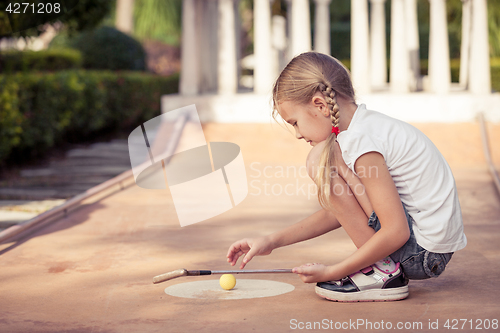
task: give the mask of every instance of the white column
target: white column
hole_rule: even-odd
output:
[[[314,16],[315,23],[314,46],[314,51],[330,55],[331,52],[330,35],[330,6],[331,0],[315,0],[315,18]]]
[[[292,56],[295,56],[301,53],[311,51],[311,38],[310,19],[309,0],[293,0],[292,13],[292,31],[291,35],[292,39]]]
[[[386,33],[385,10],[385,0],[370,0],[371,4],[371,24],[370,28],[371,36],[371,44],[370,42],[371,50],[371,83],[373,88],[379,88],[384,87],[387,83],[387,76]]]
[[[415,91],[419,90],[420,74],[419,40],[418,26],[417,11],[417,0],[406,0],[405,6],[406,18],[406,34],[407,48],[409,55],[409,65],[410,71],[409,80],[410,90]]]
[[[182,15],[182,29],[181,62],[180,85],[180,94],[187,95],[195,95],[199,93],[199,53],[198,40],[196,30],[196,11],[195,0],[183,0]]]
[[[274,65],[271,39],[272,35],[271,28],[271,15],[270,0],[254,0],[254,55],[255,59],[254,68],[254,92],[261,94],[267,93],[271,91],[274,75]]]
[[[430,88],[432,92],[439,93],[448,93],[450,88],[451,82],[448,36],[446,10],[446,0],[430,0],[430,26],[429,49],[429,72]]]
[[[199,26],[197,27],[199,42],[199,54],[201,54],[200,61],[200,93],[214,93],[217,89],[217,23],[218,25],[217,16],[217,0],[210,0],[206,1],[196,1],[197,9],[196,15],[197,15]]]
[[[275,73],[274,77],[275,79],[278,75],[286,65],[287,58],[285,53],[287,45],[286,28],[286,20],[283,16],[279,15],[274,15],[271,20],[272,22],[272,44],[275,51],[275,56],[277,60],[274,72]]]
[[[470,45],[471,23],[471,18],[472,0],[462,0],[462,29],[461,44],[460,61],[460,65],[459,84],[464,88],[468,87],[469,80],[468,76],[470,67]]]
[[[287,64],[293,57],[293,47],[292,42],[293,44],[292,31],[292,8],[293,4],[292,0],[284,0],[286,1],[287,9],[287,41],[286,60]]]
[[[390,85],[392,93],[407,93],[410,91],[409,86],[409,55],[406,43],[405,0],[391,0],[391,42],[390,49],[391,47],[390,62]]]
[[[239,14],[239,10],[240,0],[234,0],[234,6],[233,8],[235,20],[234,19],[235,42],[236,62],[237,82],[237,86],[236,91],[238,89],[242,74],[242,68],[240,64],[242,57],[240,45],[241,45],[242,22]]]
[[[219,15],[218,38],[219,43],[218,62],[218,94],[235,94],[237,91],[237,71],[235,35],[235,30],[234,5],[233,0],[219,0]]]
[[[491,83],[490,64],[489,53],[488,30],[487,0],[474,0],[472,3],[472,25],[471,42],[470,65],[470,71],[469,75],[470,81],[469,88],[472,93],[479,94],[487,94],[491,93]]]
[[[133,22],[134,4],[134,0],[116,0],[116,19],[115,21],[116,29],[128,34],[132,34],[134,27]]]
[[[371,80],[370,81],[369,58],[369,34],[368,11],[368,4],[367,0],[351,0],[351,75],[354,87],[357,92],[361,94],[369,93]]]

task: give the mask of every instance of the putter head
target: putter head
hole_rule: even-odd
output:
[[[185,269],[179,269],[161,275],[155,276],[153,279],[153,283],[156,284],[163,282],[179,277],[188,275],[188,271]]]

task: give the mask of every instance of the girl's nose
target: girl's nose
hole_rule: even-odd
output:
[[[295,129],[296,133],[296,138],[300,140],[300,139],[304,139],[303,138],[299,131],[297,130],[299,129]]]

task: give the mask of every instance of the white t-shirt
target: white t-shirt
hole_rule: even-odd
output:
[[[367,110],[365,104],[360,104],[356,111],[347,130],[340,133],[338,139],[344,161],[350,169],[354,171],[354,166],[357,159],[364,154],[370,152],[378,152],[383,156],[401,199],[414,220],[413,231],[419,245],[429,251],[439,253],[453,252],[465,248],[467,241],[463,229],[462,215],[454,178],[447,162],[433,143],[420,131],[413,126],[404,122],[375,111]],[[376,170],[365,170],[365,174]]]

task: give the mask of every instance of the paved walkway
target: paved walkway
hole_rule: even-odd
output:
[[[296,288],[293,292],[275,297],[238,300],[207,300],[176,298],[165,294],[163,290],[170,285],[201,279],[217,279],[217,277],[184,277],[157,285],[150,283],[153,276],[179,268],[196,269],[226,269],[230,267],[225,261],[225,255],[230,244],[239,238],[265,235],[302,219],[319,208],[314,195],[308,197],[307,188],[312,183],[303,173],[296,176],[292,172],[302,170],[303,161],[310,147],[276,126],[262,125],[211,125],[204,128],[208,141],[230,141],[240,145],[247,168],[250,195],[239,205],[230,211],[204,222],[180,228],[169,190],[147,190],[132,186],[99,202],[83,207],[62,219],[17,241],[0,245],[0,331],[5,332],[236,332],[284,332],[316,323],[346,328],[342,331],[387,331],[388,325],[405,327],[412,332],[429,332],[435,324],[444,333],[446,323],[464,331],[494,326],[500,319],[500,287],[497,282],[500,275],[500,201],[484,165],[473,133],[462,141],[451,135],[456,129],[442,128],[436,132],[431,125],[421,127],[438,145],[448,159],[462,149],[465,140],[472,149],[468,155],[475,157],[475,163],[462,157],[451,163],[455,173],[469,245],[465,249],[456,253],[443,275],[437,279],[410,282],[410,298],[400,302],[344,304],[326,301],[315,295],[313,285],[303,284],[294,274],[245,276],[249,278],[272,280],[290,283]],[[247,268],[289,268],[308,262],[336,263],[347,257],[355,248],[342,229],[312,240],[277,250],[269,256],[255,258]],[[292,195],[278,194],[286,185]]]

